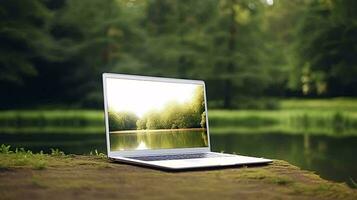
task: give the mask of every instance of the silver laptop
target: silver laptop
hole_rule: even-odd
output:
[[[268,159],[212,152],[210,144],[207,105],[205,87],[205,83],[200,80],[191,80],[130,75],[103,73],[103,79],[104,101],[106,132],[107,152],[108,158],[118,161],[147,166],[170,170],[178,170],[198,168],[216,167],[268,163],[273,161]]]

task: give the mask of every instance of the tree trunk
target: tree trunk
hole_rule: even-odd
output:
[[[235,70],[234,53],[235,47],[235,43],[236,41],[235,36],[237,29],[235,21],[235,12],[234,8],[235,0],[231,0],[229,5],[231,10],[230,15],[230,25],[229,29],[228,48],[228,54],[229,60],[227,64],[227,68],[226,74],[227,72],[228,77],[225,78],[224,87],[224,108],[231,108],[232,106],[233,92],[232,93],[233,87],[232,78],[228,76],[233,74]]]

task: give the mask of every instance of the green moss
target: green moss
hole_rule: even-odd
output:
[[[31,180],[32,185],[38,188],[48,188],[48,187],[43,181],[42,179],[41,181],[41,178],[37,176],[33,176]]]
[[[286,185],[294,182],[293,181],[293,180],[287,176],[285,175],[280,175],[268,170],[264,169],[245,169],[241,175],[240,174],[239,178],[244,178],[261,180],[271,183],[279,185]]]
[[[33,164],[33,168],[39,170],[45,169],[47,167],[47,163],[45,161],[41,160],[38,161],[34,163]]]
[[[294,189],[296,193],[294,194],[299,194],[309,196],[314,196],[319,197],[325,199],[329,198],[334,199],[348,199],[349,196],[352,199],[352,197],[357,194],[353,191],[349,191],[345,189],[346,185],[344,184],[334,184],[326,182],[318,182],[312,185],[308,185],[301,183],[296,183],[293,185],[293,189]]]
[[[233,199],[239,196],[245,199],[254,199],[264,197],[264,199],[294,199],[298,198],[309,199],[357,199],[357,191],[349,188],[345,185],[327,181],[310,172],[304,171],[283,161],[274,161],[272,164],[260,167],[243,167],[217,170],[171,173],[123,164],[111,162],[107,159],[97,155],[80,156],[74,155],[64,155],[34,154],[22,151],[23,152],[0,153],[1,164],[7,168],[0,175],[0,194],[4,194],[8,199],[20,199],[27,195],[36,194],[47,197],[60,194],[65,198],[78,198],[78,193],[85,199],[106,195],[114,199],[126,199],[133,198],[140,199],[150,197],[157,199],[204,199],[208,197],[212,199]],[[20,167],[17,163],[19,159],[25,160]],[[35,170],[45,164],[45,170]]]

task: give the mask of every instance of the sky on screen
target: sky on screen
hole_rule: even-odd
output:
[[[155,109],[160,109],[164,107],[167,103],[174,101],[181,103],[191,100],[193,96],[195,89],[200,86],[195,84],[177,83],[157,82],[153,81],[131,80],[122,79],[108,78],[106,83],[107,87],[107,100],[109,109],[112,109],[118,112],[123,111],[130,111],[135,113],[138,117],[142,117],[146,112]]]

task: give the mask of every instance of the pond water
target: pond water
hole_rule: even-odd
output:
[[[211,145],[213,150],[218,152],[222,151],[230,153],[285,160],[303,169],[314,171],[323,178],[339,182],[345,182],[351,186],[351,179],[357,181],[357,161],[356,157],[357,149],[357,137],[338,137],[305,135],[271,134],[233,134],[211,135]],[[9,144],[12,148],[21,147],[37,152],[42,150],[49,153],[51,148],[58,148],[66,153],[81,154],[87,154],[96,149],[100,152],[106,152],[105,138],[105,134],[87,134],[83,133],[79,134],[16,134],[14,133],[8,134],[0,133],[0,143]],[[141,144],[131,138],[134,149]],[[143,139],[147,144],[154,145],[164,145],[162,144],[156,144]],[[185,139],[181,139],[182,144],[188,145],[190,143],[185,143]],[[175,143],[172,141],[165,145],[171,146]]]
[[[325,179],[341,182],[345,182],[351,186],[353,181],[357,181],[357,161],[356,157],[357,149],[357,137],[338,137],[303,135],[271,134],[228,134],[226,135],[215,135],[211,136],[211,144],[214,151],[223,151],[231,153],[236,152],[234,153],[245,155],[263,157],[284,160],[303,169],[313,171]]]
[[[110,133],[110,145],[112,151],[127,150],[135,150],[154,149],[177,148],[202,147],[208,146],[207,135],[206,131],[198,130],[170,130],[166,131],[158,131],[142,132],[138,132],[134,131],[129,133]]]

